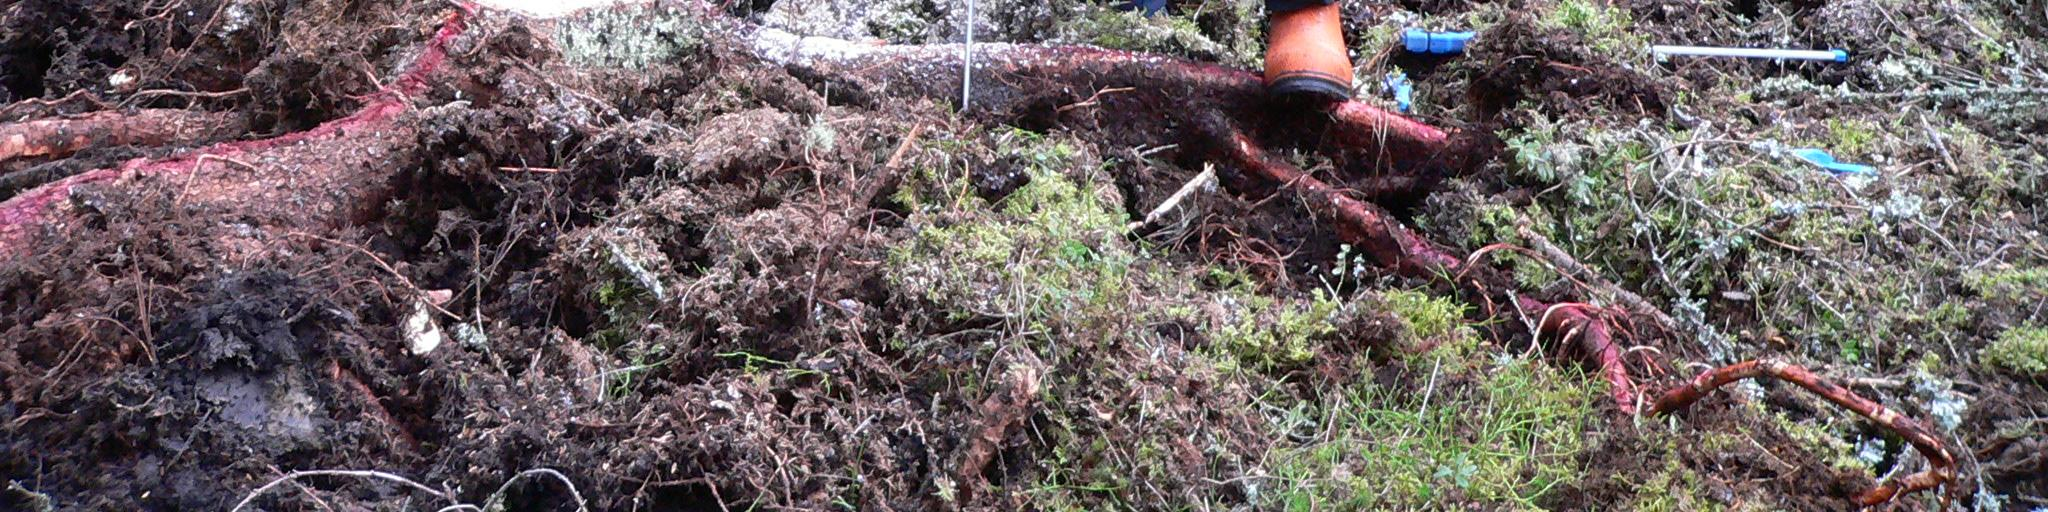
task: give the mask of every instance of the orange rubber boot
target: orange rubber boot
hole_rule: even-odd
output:
[[[1265,64],[1264,82],[1269,94],[1277,96],[1306,96],[1340,100],[1350,98],[1353,70],[1343,36],[1339,6],[1333,3],[1303,9],[1273,14],[1270,26]]]

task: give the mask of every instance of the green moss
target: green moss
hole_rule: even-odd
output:
[[[1586,448],[1585,430],[1591,426],[1592,402],[1601,386],[1579,375],[1562,372],[1529,360],[1488,358],[1464,378],[1467,385],[1423,390],[1382,388],[1369,384],[1352,385],[1337,401],[1321,409],[1317,423],[1331,428],[1318,436],[1324,440],[1277,451],[1273,472],[1279,484],[1264,506],[1296,511],[1441,507],[1450,496],[1480,503],[1531,509],[1549,491],[1582,478],[1577,455]]]
[[[1623,63],[1630,62],[1647,50],[1647,44],[1633,27],[1632,17],[1624,7],[1611,6],[1598,0],[1560,0],[1539,18],[1539,24],[1549,28],[1566,30],[1577,33],[1584,37],[1595,52],[1611,60]]]
[[[2048,267],[2030,267],[2026,268],[1994,270],[1986,272],[1970,272],[1964,276],[1964,285],[1973,292],[1988,298],[2007,300],[2017,300],[2048,293]]]
[[[1226,309],[1224,317],[1217,320],[1211,335],[1214,347],[1222,352],[1216,359],[1224,369],[1245,369],[1268,372],[1303,366],[1314,357],[1317,349],[1336,332],[1335,321],[1343,311],[1342,305],[1329,293],[1317,289],[1309,302],[1287,301],[1258,293],[1249,277],[1237,272],[1217,272],[1211,277],[1227,286],[1218,294],[1216,303]]]
[[[2048,328],[2036,326],[2022,326],[2007,330],[1979,353],[1980,361],[1989,366],[2027,375],[2048,376]]]
[[[1716,511],[1725,509],[1722,505],[1706,497],[1700,475],[1690,469],[1683,466],[1678,458],[1666,458],[1665,467],[1635,486],[1635,496],[1627,509],[1642,512]]]
[[[1867,474],[1873,472],[1869,464],[1860,459],[1856,447],[1828,426],[1810,421],[1794,421],[1782,411],[1767,411],[1760,403],[1750,403],[1751,410],[1756,414],[1768,419],[1801,446],[1805,447],[1832,467],[1841,470]]]
[[[1476,207],[1470,226],[1470,235],[1467,242],[1469,247],[1481,247],[1496,243],[1513,243],[1521,238],[1516,232],[1516,220],[1519,216],[1513,207],[1500,204],[1487,204]]]
[[[1421,291],[1395,289],[1382,292],[1380,297],[1386,308],[1406,324],[1410,344],[1434,345],[1449,354],[1461,356],[1470,354],[1475,348],[1476,334],[1467,324],[1465,317],[1467,307],[1454,299],[1446,297],[1435,297]]]
[[[1832,152],[1842,158],[1855,159],[1864,159],[1876,154],[1877,144],[1881,141],[1879,129],[1874,123],[1854,118],[1832,118],[1827,121],[1828,136],[1824,143]]]
[[[1061,30],[1067,39],[1107,48],[1142,52],[1194,56],[1218,57],[1230,54],[1231,50],[1206,36],[1193,18],[1176,15],[1160,15],[1148,17],[1136,11],[1123,11],[1096,7],[1086,15],[1074,19],[1062,25]]]
[[[968,177],[931,170],[916,174],[897,197],[919,213],[915,220],[924,224],[910,243],[892,249],[889,276],[900,286],[920,293],[925,299],[948,308],[956,318],[1018,318],[1040,328],[1050,324],[1070,327],[1098,323],[1128,303],[1127,277],[1137,256],[1123,236],[1124,221],[1108,179],[1079,182],[1068,175],[1096,171],[1077,165],[1076,147],[1022,131],[998,136],[999,149],[1025,165],[1019,170],[1029,181],[993,206],[973,193]]]

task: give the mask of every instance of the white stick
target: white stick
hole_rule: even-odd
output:
[[[975,26],[974,9],[975,0],[963,0],[967,7],[966,12],[966,43],[963,49],[963,98],[960,108],[962,112],[966,111],[971,103],[971,78],[973,62],[974,30]]]
[[[1205,165],[1204,170],[1191,180],[1183,185],[1179,190],[1146,215],[1142,220],[1127,224],[1127,230],[1134,231],[1158,222],[1160,218],[1173,210],[1184,200],[1198,190],[1208,190],[1215,181],[1216,177],[1213,167]]]
[[[1842,50],[1807,50],[1686,46],[1653,45],[1651,51],[1659,60],[1672,55],[1709,56],[1772,59],[1847,61],[1848,53]]]

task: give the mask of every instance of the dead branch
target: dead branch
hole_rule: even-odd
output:
[[[257,488],[246,496],[232,508],[230,512],[237,512],[249,506],[254,500],[277,486],[307,477],[320,476],[334,476],[379,479],[401,484],[453,503],[459,503],[452,493],[430,487],[399,475],[379,471],[361,470],[301,470],[288,473]]]
[[[1884,482],[1856,497],[1856,501],[1865,506],[1873,506],[1887,502],[1899,496],[1937,487],[1953,481],[1955,476],[1955,459],[1934,432],[1923,424],[1818,376],[1802,367],[1776,360],[1766,359],[1747,361],[1708,371],[1694,378],[1686,385],[1670,390],[1657,399],[1649,411],[1652,415],[1669,414],[1687,407],[1722,386],[1741,380],[1768,376],[1795,384],[1835,404],[1848,409],[1892,431],[1911,444],[1928,459],[1931,467],[1927,470]],[[1951,496],[1943,495],[1943,505],[1947,506]]]
[[[1125,228],[1130,231],[1137,231],[1143,228],[1157,223],[1162,217],[1178,208],[1180,203],[1197,191],[1205,191],[1213,188],[1216,180],[1214,168],[1205,166],[1204,170],[1181,187],[1158,206],[1145,215],[1141,220],[1131,222]]]
[[[131,145],[156,146],[174,143],[214,140],[233,136],[246,131],[238,116],[232,114],[172,109],[145,109],[133,112],[103,111],[69,117],[0,124],[0,162],[33,157],[63,157],[89,148]]]
[[[66,103],[88,103],[91,109],[104,109],[108,106],[89,90],[79,89],[57,99],[28,98],[0,107],[0,120],[20,121],[53,115],[57,115]]]
[[[1581,263],[1567,252],[1533,229],[1533,221],[1518,213],[1516,221],[1517,234],[1529,243],[1550,265],[1580,281],[1590,283],[1622,304],[1628,306],[1634,313],[1651,317],[1663,330],[1676,331],[1678,324],[1674,319],[1641,296],[1614,283]]]
[[[1039,390],[1042,365],[1034,356],[1026,354],[1015,358],[1006,374],[1006,379],[1002,387],[988,396],[980,406],[979,428],[964,448],[955,473],[955,481],[960,484],[963,497],[985,485],[983,471],[1001,448],[1002,442],[1032,414]]]

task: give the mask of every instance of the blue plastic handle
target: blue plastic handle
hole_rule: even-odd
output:
[[[1408,29],[1403,32],[1403,42],[1406,49],[1410,52],[1432,54],[1456,54],[1463,53],[1468,42],[1477,34],[1473,31],[1433,32],[1421,29]]]
[[[1790,150],[1792,155],[1822,168],[1841,174],[1872,174],[1876,171],[1874,167],[1867,165],[1838,162],[1833,156],[1824,150],[1816,148],[1802,148]]]

